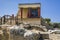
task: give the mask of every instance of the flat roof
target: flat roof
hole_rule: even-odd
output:
[[[20,3],[18,7],[20,8],[24,8],[35,7],[40,7],[41,3]]]
[[[21,3],[18,5],[28,5],[39,4],[40,5],[42,3]]]

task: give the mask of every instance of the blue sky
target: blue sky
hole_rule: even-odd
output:
[[[0,16],[2,16],[6,14],[10,15],[15,14],[16,15],[18,11],[18,4],[21,3],[41,3],[41,16],[44,18],[50,18],[52,22],[60,22],[60,0],[0,0]]]

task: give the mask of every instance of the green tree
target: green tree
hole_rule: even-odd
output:
[[[50,18],[46,18],[44,19],[46,23],[50,25],[51,19]]]

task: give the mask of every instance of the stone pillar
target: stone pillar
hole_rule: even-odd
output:
[[[39,7],[38,9],[38,17],[40,17],[40,11],[41,11]]]
[[[15,23],[14,14],[12,14],[12,19],[11,20],[13,26]]]
[[[1,18],[1,26],[2,24],[2,16]]]
[[[12,14],[12,18],[14,18],[14,14]]]
[[[4,24],[4,18],[2,16],[2,24]]]

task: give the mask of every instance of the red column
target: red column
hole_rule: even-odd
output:
[[[40,8],[38,8],[38,17],[40,17]]]
[[[32,16],[31,15],[30,12],[31,14],[30,9],[31,8],[28,8],[28,17]]]
[[[20,8],[21,12],[21,20],[22,18],[22,12],[23,8]]]

